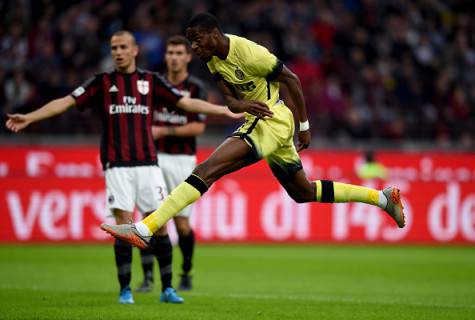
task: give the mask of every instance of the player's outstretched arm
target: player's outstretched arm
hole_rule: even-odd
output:
[[[178,126],[152,126],[152,135],[154,139],[158,139],[166,136],[187,137],[198,136],[204,133],[205,129],[205,124],[202,122],[193,121],[184,125]]]
[[[189,112],[208,114],[217,115],[223,115],[233,119],[238,119],[242,118],[242,115],[234,113],[226,106],[221,106],[213,104],[203,100],[192,98],[187,97],[183,97],[178,101],[177,106]]]
[[[6,123],[6,127],[10,130],[14,132],[18,132],[26,127],[32,123],[46,119],[65,112],[67,110],[71,107],[75,105],[75,99],[69,95],[62,98],[56,99],[51,101],[40,108],[32,112],[25,114],[7,114],[8,119]]]
[[[225,100],[226,104],[232,112],[237,113],[243,113],[245,112],[256,116],[260,118],[268,117],[272,117],[273,113],[266,104],[260,101],[243,100],[237,99],[228,85],[222,78],[217,81],[217,85],[223,96]]]
[[[287,88],[292,103],[295,107],[300,124],[299,132],[298,137],[299,142],[297,146],[297,152],[307,148],[310,144],[311,138],[305,102],[300,81],[298,77],[285,66],[284,65],[281,73],[277,76],[277,80]]]

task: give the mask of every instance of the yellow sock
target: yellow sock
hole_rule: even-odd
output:
[[[366,187],[330,181],[324,180],[316,180],[317,192],[316,198],[318,202],[339,202],[360,202],[380,206],[380,191]]]
[[[198,188],[189,183],[188,179],[184,182],[183,182],[168,195],[160,207],[141,221],[146,225],[152,234],[156,232],[167,223],[167,221],[184,208],[199,199],[203,192],[200,192]]]

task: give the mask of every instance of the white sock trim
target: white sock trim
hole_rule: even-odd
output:
[[[378,201],[378,205],[381,209],[385,210],[387,205],[387,201],[388,201],[386,197],[382,191],[378,191],[379,198]]]
[[[147,226],[142,222],[137,222],[139,223],[135,223],[135,226],[137,230],[140,234],[140,235],[145,236],[152,236],[153,234]]]

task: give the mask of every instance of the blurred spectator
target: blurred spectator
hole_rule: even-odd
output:
[[[33,87],[27,80],[25,74],[23,70],[16,70],[11,77],[7,78],[4,84],[4,90],[5,98],[6,102],[5,113],[12,113],[25,112],[23,110],[32,99],[33,95]]]
[[[357,176],[361,179],[379,179],[383,180],[387,179],[388,175],[388,170],[383,164],[378,162],[375,158],[375,154],[371,149],[365,152],[364,158],[364,162],[357,168]]]

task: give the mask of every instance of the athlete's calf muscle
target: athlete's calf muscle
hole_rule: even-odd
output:
[[[291,198],[298,203],[312,202],[316,201],[316,183],[312,182],[307,179],[303,169],[301,169],[292,176],[284,180],[282,178],[278,179],[280,183],[284,188]]]

